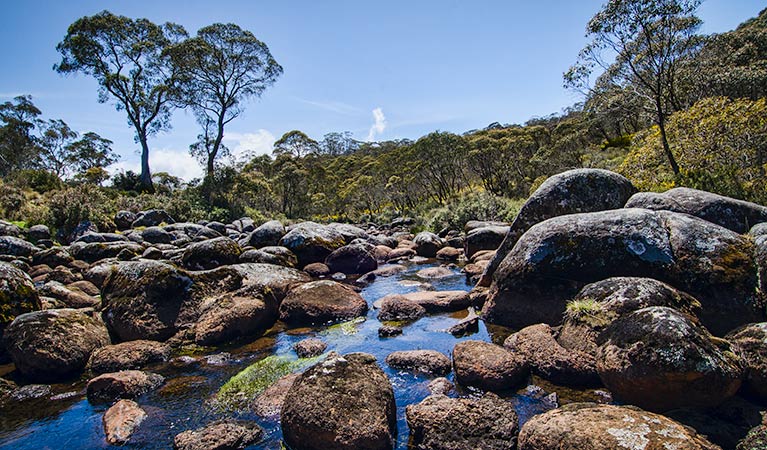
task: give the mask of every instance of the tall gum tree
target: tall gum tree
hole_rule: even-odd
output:
[[[619,89],[627,89],[642,99],[659,130],[665,155],[674,174],[679,175],[680,169],[669,145],[666,130],[666,122],[670,114],[683,108],[678,93],[678,84],[683,62],[693,56],[699,47],[701,38],[696,34],[701,22],[694,14],[702,0],[609,0],[589,22],[586,36],[592,40],[580,53],[577,62],[564,74],[565,86],[590,94],[590,79],[594,71],[600,68],[604,71],[597,80],[596,86],[613,86]],[[614,58],[612,64],[606,59]]]
[[[206,165],[207,176],[212,176],[215,169],[215,162],[227,149],[222,144],[225,126],[241,114],[245,100],[260,96],[284,71],[270,53],[269,48],[249,31],[241,29],[238,25],[216,23],[199,30],[195,36],[167,48],[165,52],[179,72],[177,98],[181,106],[191,107],[203,131],[197,143],[190,146],[190,152]]]
[[[159,131],[170,128],[173,86],[176,81],[176,69],[162,53],[165,48],[187,36],[182,26],[170,23],[157,25],[146,19],[133,19],[104,11],[93,16],[81,17],[70,26],[65,37],[56,47],[63,59],[53,67],[58,73],[67,74],[80,72],[92,76],[99,84],[99,102],[104,103],[113,98],[117,110],[126,112],[129,124],[135,130],[135,139],[141,146],[141,167],[140,182],[143,190],[153,191],[149,160],[148,138]]]

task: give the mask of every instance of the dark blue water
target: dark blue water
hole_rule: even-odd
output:
[[[493,327],[489,330],[482,322],[478,333],[458,339],[444,331],[467,315],[467,311],[428,316],[405,326],[403,334],[393,338],[380,339],[377,332],[381,324],[376,318],[372,303],[387,294],[412,292],[426,288],[440,290],[471,290],[459,268],[453,268],[454,276],[430,281],[417,278],[416,271],[436,265],[431,262],[423,265],[410,263],[406,271],[391,277],[380,277],[362,290],[361,295],[372,305],[365,321],[342,326],[288,330],[279,325],[264,336],[253,341],[216,349],[195,356],[228,352],[232,358],[224,365],[204,364],[191,370],[180,370],[163,365],[146,368],[166,377],[166,385],[136,400],[149,415],[125,447],[140,449],[170,448],[175,435],[183,431],[201,427],[216,419],[230,417],[256,421],[267,431],[264,439],[251,449],[281,449],[281,436],[278,422],[257,417],[251,413],[239,411],[223,411],[211,401],[222,385],[239,372],[255,362],[272,355],[284,355],[294,358],[293,344],[308,337],[317,337],[328,343],[328,349],[341,353],[366,352],[375,355],[393,385],[397,402],[398,428],[397,448],[407,448],[408,431],[405,419],[405,406],[419,402],[429,394],[427,387],[429,377],[393,370],[384,363],[385,356],[396,350],[431,349],[449,355],[457,341],[472,339],[501,343],[511,330]],[[0,449],[96,449],[109,448],[104,439],[101,417],[109,405],[92,405],[85,399],[84,390],[86,379],[53,386],[53,394],[66,394],[64,399],[53,400],[49,397],[17,403],[0,410]],[[575,391],[546,384],[539,380],[530,380],[543,388],[529,388],[504,394],[513,402],[522,422],[545,409],[547,401],[542,397],[556,390],[562,403],[572,400],[593,400],[597,396],[591,391]],[[479,395],[475,392],[459,390],[455,396]]]

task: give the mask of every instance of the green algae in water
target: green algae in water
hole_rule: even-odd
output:
[[[324,330],[321,334],[326,335],[337,335],[339,334],[347,336],[355,335],[360,331],[358,326],[366,321],[366,317],[358,317],[353,320],[333,325]]]
[[[251,365],[234,376],[218,390],[216,401],[216,405],[222,409],[233,410],[246,408],[247,404],[282,377],[289,374],[300,371],[318,362],[323,356],[297,359],[283,355],[271,355]]]

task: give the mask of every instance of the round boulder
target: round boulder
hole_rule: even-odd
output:
[[[37,311],[20,315],[5,329],[4,340],[5,346],[20,373],[33,380],[46,381],[56,381],[79,372],[84,368],[91,354],[95,349],[110,344],[109,334],[103,322],[82,310],[68,309],[52,309],[43,311]]]
[[[444,246],[444,242],[440,237],[433,233],[427,232],[421,232],[416,235],[413,241],[415,244],[415,251],[417,255],[429,258],[434,258],[439,250]]]
[[[364,245],[356,244],[351,244],[335,250],[326,258],[325,263],[331,272],[340,272],[346,274],[363,274],[377,269],[378,265],[376,258],[371,253]]]
[[[526,380],[529,374],[529,367],[527,363],[522,357],[511,352],[500,346],[487,342],[470,340],[461,342],[454,347],[452,355],[456,381],[461,385],[476,387],[483,390],[500,391],[516,388]]]
[[[585,449],[594,450],[639,449],[712,450],[721,450],[690,428],[684,426],[666,417],[630,407],[607,405],[598,405],[591,403],[575,403],[532,417],[522,428],[519,434],[518,450]]]
[[[182,265],[186,268],[193,270],[207,270],[222,266],[229,265],[237,263],[242,250],[236,242],[229,238],[225,237],[216,238],[190,244],[184,251],[182,258]]]
[[[105,402],[109,402],[119,399],[133,399],[159,387],[164,381],[164,377],[153,373],[135,370],[126,370],[117,372],[102,374],[90,380],[87,385],[86,391],[88,400],[92,403]]]
[[[735,330],[728,334],[726,338],[733,346],[736,352],[744,362],[746,369],[746,376],[744,382],[744,386],[746,391],[762,400],[767,400],[767,323],[762,322],[748,325]]]
[[[186,431],[179,434],[174,438],[174,449],[179,450],[239,450],[244,449],[258,442],[262,437],[264,432],[262,428],[253,422],[218,421],[199,429],[191,431]]]
[[[135,340],[112,345],[108,345],[94,350],[88,363],[88,368],[95,373],[105,373],[131,369],[138,369],[152,363],[163,362],[168,361],[171,351],[170,347],[160,342],[143,340]]]
[[[247,238],[247,244],[257,249],[269,246],[276,246],[280,240],[286,233],[285,227],[278,220],[272,220],[261,225],[252,231]]]
[[[322,324],[349,320],[356,317],[365,315],[368,309],[366,301],[357,293],[349,287],[330,280],[322,280],[301,285],[291,290],[279,306],[280,319],[291,325],[299,325]]]
[[[736,393],[740,386],[744,370],[741,360],[731,350],[728,341],[712,337],[704,328],[698,326],[678,311],[667,307],[649,307],[627,314],[613,322],[603,333],[596,357],[597,370],[604,385],[620,400],[653,411],[663,411],[684,406],[715,406]]]
[[[335,354],[330,356],[324,361],[309,368],[294,382],[285,399],[281,412],[281,426],[285,442],[292,450],[322,450],[326,449],[347,450],[387,450],[393,448],[396,431],[396,412],[393,388],[389,380],[377,364],[374,356],[362,353],[353,353],[342,356]]]
[[[303,267],[311,263],[318,262],[322,262],[335,250],[345,245],[344,236],[334,229],[312,222],[304,222],[295,226],[280,239],[279,245],[287,248],[293,252],[297,257],[298,261],[298,267]]]
[[[439,352],[434,350],[407,350],[391,352],[385,359],[386,364],[395,369],[417,372],[435,376],[446,376],[451,370],[451,363],[450,358]]]
[[[409,321],[416,320],[422,317],[426,314],[426,309],[418,303],[408,300],[405,296],[393,294],[395,295],[389,295],[383,298],[380,303],[380,309],[378,313],[378,321]]]

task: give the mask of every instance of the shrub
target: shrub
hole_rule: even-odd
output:
[[[102,189],[94,185],[82,184],[73,187],[69,187],[52,193],[48,199],[48,207],[50,211],[50,221],[48,225],[58,231],[60,236],[68,236],[81,221],[91,221],[102,231],[111,230],[115,228],[112,218],[114,213],[114,206]]]
[[[474,220],[503,221],[508,222],[513,220],[524,202],[522,199],[510,199],[493,195],[483,190],[474,190],[465,192],[448,202],[445,206],[431,210],[426,216],[427,221],[426,228],[436,232],[446,227],[456,230],[461,230],[467,221]]]

